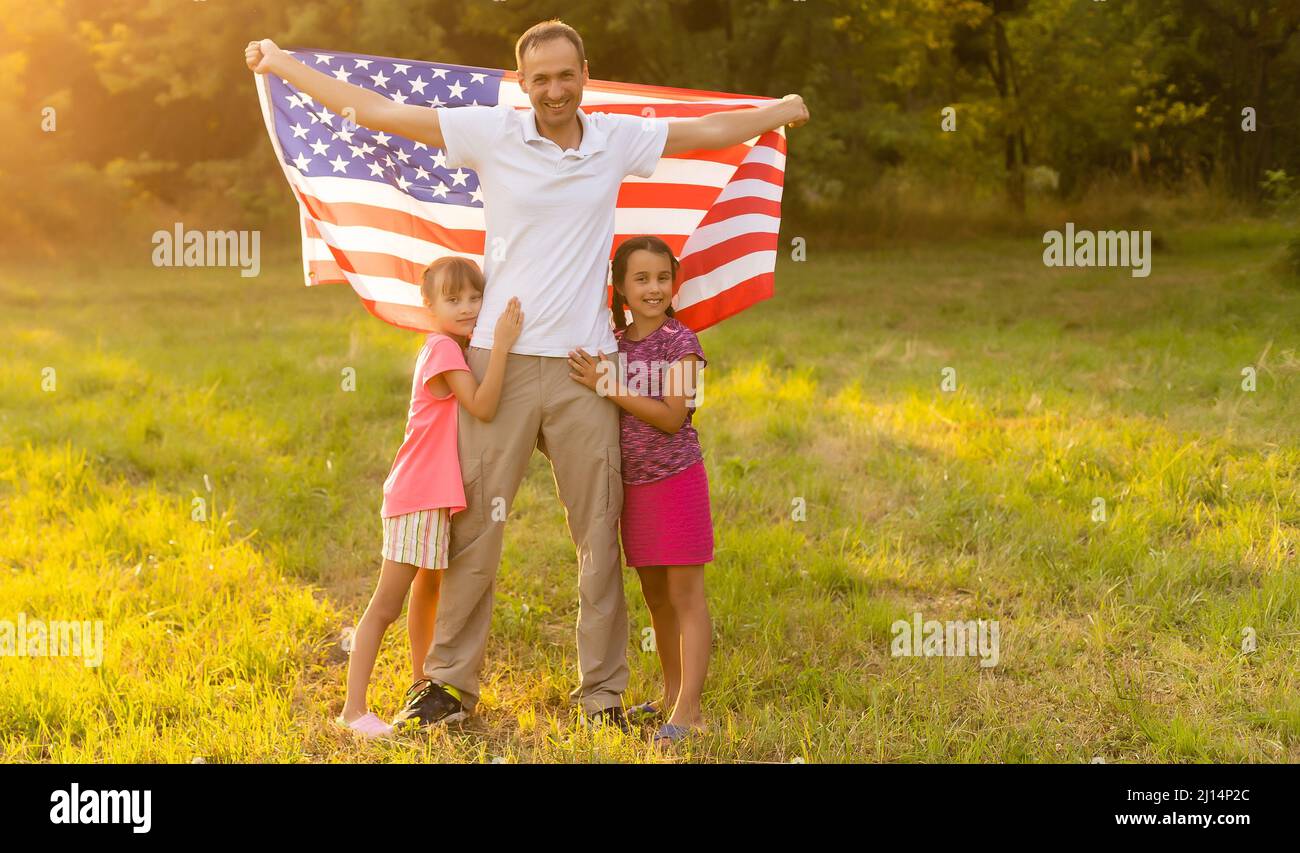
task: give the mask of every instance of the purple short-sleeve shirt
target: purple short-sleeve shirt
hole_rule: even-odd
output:
[[[620,411],[620,435],[623,481],[629,484],[640,484],[658,481],[678,473],[703,459],[696,429],[692,425],[694,407],[687,406],[685,422],[676,433],[669,434],[643,421],[626,411]],[[625,381],[639,394],[662,400],[668,368],[687,355],[695,354],[706,364],[704,354],[695,332],[670,316],[659,329],[640,341],[628,340],[625,329],[617,332],[620,365]]]

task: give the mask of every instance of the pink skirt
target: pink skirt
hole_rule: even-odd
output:
[[[626,564],[632,567],[681,566],[706,564],[713,560],[714,541],[705,463],[700,461],[680,472],[658,481],[642,484],[624,484],[624,501],[619,523]]]

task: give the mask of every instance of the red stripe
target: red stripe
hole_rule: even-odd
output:
[[[700,331],[738,313],[748,307],[774,295],[774,273],[763,273],[731,287],[715,296],[674,312],[675,318],[696,332]]]
[[[775,217],[779,220],[781,213],[781,202],[752,196],[736,198],[718,202],[713,205],[697,227],[717,223],[738,215],[751,214],[763,214]]]
[[[689,255],[681,260],[678,280],[682,282],[710,272],[720,266],[755,252],[774,251],[778,243],[778,235],[774,233],[753,232],[741,234]]]
[[[721,192],[722,188],[702,185],[645,183],[625,183],[620,186],[616,204],[617,208],[664,208],[708,210]]]
[[[782,170],[768,164],[755,162],[742,164],[736,171],[730,181],[747,180],[752,179],[763,180],[778,186],[783,186],[784,174]]]
[[[741,144],[721,149],[712,150],[696,149],[677,154],[662,156],[663,160],[682,160],[711,162],[734,166],[739,166],[751,150],[749,146]]]
[[[342,273],[349,272],[363,275],[398,279],[416,287],[425,264],[419,264],[391,255],[384,253],[351,250],[344,252],[331,248],[332,257],[330,277],[342,277]],[[320,284],[322,271],[315,268],[321,261],[310,261],[309,267],[317,272],[316,283]]]
[[[311,284],[309,286],[329,284],[344,284],[348,283],[340,267],[332,261],[314,261],[308,261],[308,273]]]
[[[400,328],[412,331],[428,333],[432,331],[432,321],[427,309],[372,300],[361,297],[360,300],[364,307],[375,317]]]
[[[375,228],[436,243],[456,252],[468,254],[484,254],[485,232],[478,229],[451,229],[423,217],[381,206],[350,202],[328,203],[308,194],[297,192],[299,199],[314,219],[341,226],[362,226]]]

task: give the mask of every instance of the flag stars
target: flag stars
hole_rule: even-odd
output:
[[[278,78],[272,82],[277,95],[286,99],[275,112],[279,136],[284,141],[285,168],[294,167],[308,180],[331,176],[346,179],[382,182],[424,202],[483,207],[486,193],[468,168],[450,168],[445,149],[357,125],[347,114],[339,114]],[[353,55],[315,54],[316,64],[330,77],[377,92],[396,103],[455,108],[489,102],[483,91],[496,80],[490,72],[473,72],[456,68],[437,68],[430,64],[410,62],[398,63],[380,58],[358,59]],[[299,60],[311,66],[313,54],[302,53]],[[312,132],[319,123],[322,133]],[[360,169],[347,168],[356,162]]]

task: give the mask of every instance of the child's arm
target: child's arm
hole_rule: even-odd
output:
[[[571,378],[611,400],[618,406],[644,422],[666,433],[675,434],[685,422],[689,400],[698,384],[700,357],[688,353],[670,366],[665,377],[662,400],[632,393],[617,374],[616,365],[600,352],[599,361],[580,349],[570,355]],[[598,363],[608,366],[598,368]]]
[[[347,109],[353,109],[352,122],[369,129],[396,134],[439,149],[445,146],[436,109],[399,103],[374,92],[325,74],[299,61],[281,49],[270,38],[248,43],[245,51],[246,63],[254,73],[274,73],[342,117]]]
[[[443,375],[451,391],[470,414],[486,423],[492,421],[497,411],[504,380],[504,373],[510,348],[518,338],[522,328],[523,316],[518,298],[512,298],[500,317],[495,328],[493,344],[488,365],[482,384],[479,384],[471,372],[466,370],[447,371]]]

